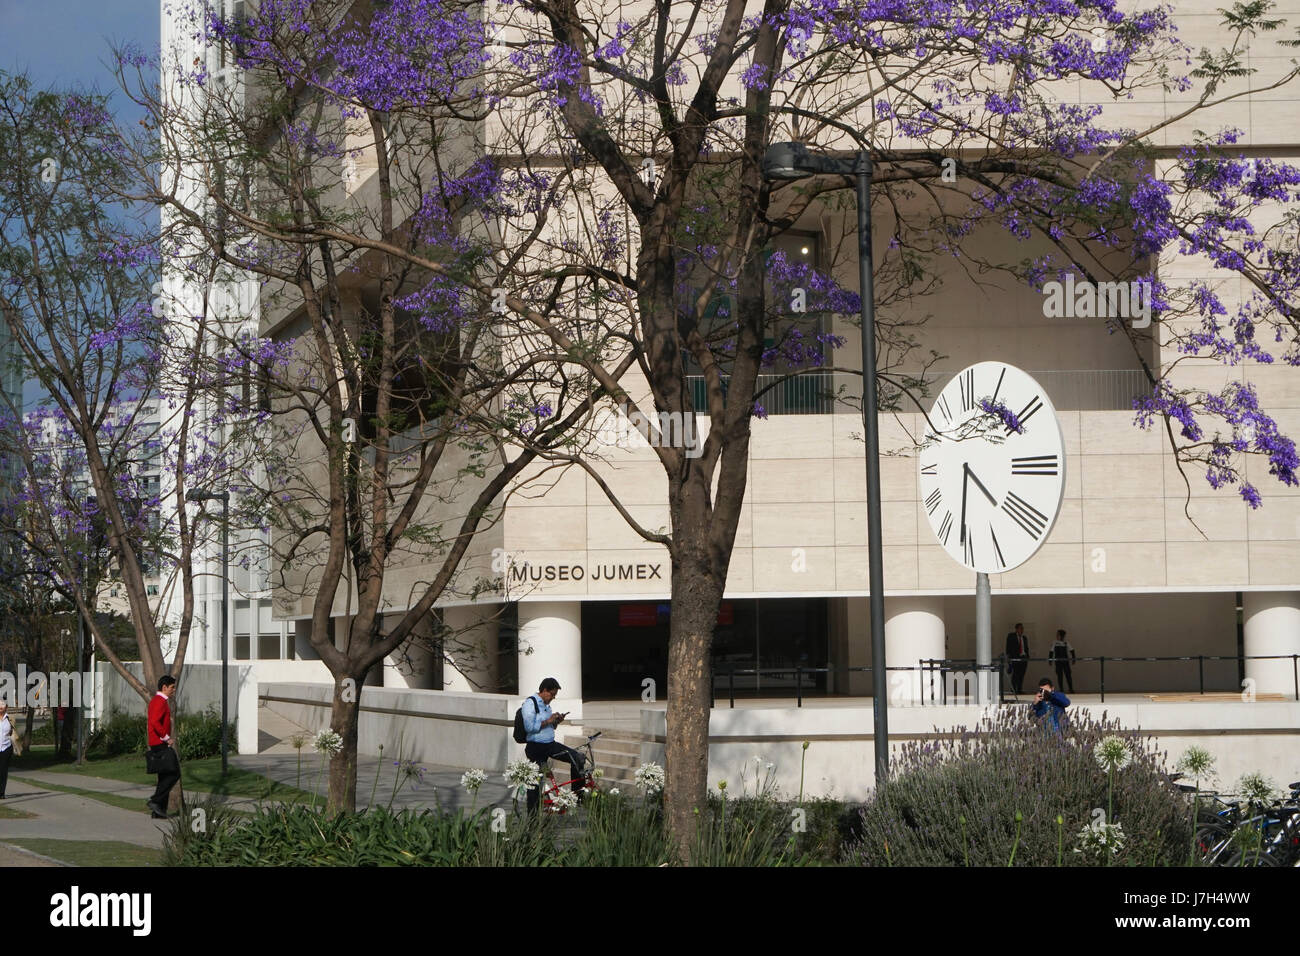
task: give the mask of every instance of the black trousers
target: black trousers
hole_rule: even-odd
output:
[[[1023,682],[1028,663],[1026,659],[1014,659],[1010,662],[1011,682],[1013,690],[1016,695],[1020,695],[1023,691]]]
[[[1072,677],[1070,661],[1063,661],[1059,660],[1055,662],[1055,667],[1057,678],[1057,688],[1064,688],[1068,681],[1068,690],[1072,695],[1074,692]]]
[[[168,797],[171,790],[181,777],[178,761],[173,754],[166,766],[172,768],[158,774],[158,782],[151,802],[155,804],[165,812],[167,808]],[[172,749],[165,744],[160,744],[150,748],[154,752]]]
[[[10,761],[13,752],[12,746],[0,752],[0,797],[5,796]]]
[[[525,755],[526,759],[537,764],[544,772],[544,762],[549,759],[555,759],[570,764],[575,782],[570,786],[573,793],[580,793],[583,789],[582,773],[585,763],[585,757],[581,753],[558,742],[540,743],[529,742],[525,747]],[[537,788],[527,791],[527,808],[529,813],[536,813],[539,809],[541,792],[547,786],[544,780]]]

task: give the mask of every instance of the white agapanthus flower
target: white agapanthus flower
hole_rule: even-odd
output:
[[[567,788],[564,788],[554,793],[550,807],[551,811],[557,813],[573,809],[577,807],[579,800],[578,794]]]
[[[1083,827],[1079,832],[1076,839],[1077,844],[1073,852],[1083,854],[1102,855],[1108,853],[1113,856],[1119,853],[1125,842],[1125,836],[1120,822],[1110,823],[1097,822]]]
[[[525,790],[535,789],[540,782],[542,776],[536,765],[529,761],[523,760],[510,762],[504,775],[505,782],[513,790],[516,797]]]
[[[611,795],[616,796],[620,794],[620,790],[617,788],[613,788],[609,791]]]
[[[487,775],[486,771],[479,769],[469,769],[461,776],[461,783],[469,793],[477,793],[482,784],[486,781]]]
[[[1193,745],[1188,747],[1176,765],[1176,770],[1186,777],[1199,783],[1213,781],[1216,775],[1214,756],[1206,749],[1197,745]]]
[[[664,768],[656,763],[651,762],[642,764],[635,772],[634,777],[636,784],[648,795],[655,795],[664,788],[665,776]]]
[[[1101,769],[1108,772],[1122,770],[1132,762],[1132,754],[1126,741],[1118,736],[1111,735],[1101,740],[1095,749],[1094,756]]]
[[[1271,779],[1259,772],[1252,772],[1242,776],[1237,785],[1238,794],[1248,803],[1260,806],[1265,806],[1272,803],[1277,796],[1277,790]]]
[[[604,775],[604,769],[596,768],[592,770],[592,774],[593,779],[601,779]]]
[[[337,733],[328,727],[318,732],[313,739],[313,747],[318,753],[327,754],[331,756],[337,754],[342,748],[342,737]]]

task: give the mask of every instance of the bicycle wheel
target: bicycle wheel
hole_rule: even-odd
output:
[[[555,784],[543,792],[542,797],[543,808],[548,812],[563,816],[571,807],[577,807],[577,802],[571,802],[566,794],[575,782],[582,782],[579,777]]]
[[[1219,821],[1215,823],[1203,825],[1198,828],[1196,834],[1197,856],[1201,862],[1211,865],[1222,865],[1220,861],[1229,851],[1233,831],[1232,827]]]
[[[1234,851],[1226,857],[1221,865],[1227,867],[1278,867],[1283,864],[1276,856],[1266,850],[1260,851],[1251,849],[1243,850],[1239,849]]]

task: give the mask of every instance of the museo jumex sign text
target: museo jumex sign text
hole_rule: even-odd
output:
[[[582,563],[556,564],[532,564],[526,561],[510,565],[508,576],[509,584],[520,584],[545,582],[608,581],[632,581],[663,580],[662,563],[597,563],[589,565]]]

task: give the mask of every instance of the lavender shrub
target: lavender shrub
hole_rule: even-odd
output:
[[[1115,866],[1166,866],[1186,864],[1190,821],[1186,802],[1168,785],[1164,771],[1165,754],[1155,748],[1152,738],[1120,727],[1119,722],[1072,711],[1061,736],[1050,735],[1025,707],[1013,707],[981,720],[975,729],[959,728],[949,740],[907,743],[893,756],[891,780],[862,810],[862,837],[848,852],[850,862],[868,866],[1006,866],[1013,856],[1019,866],[1090,865],[1096,858],[1072,852],[1081,829],[1103,820],[1109,803],[1126,836],[1123,848],[1108,861]],[[1128,743],[1132,761],[1114,776],[1113,789],[1094,754],[1099,742],[1113,734]]]

